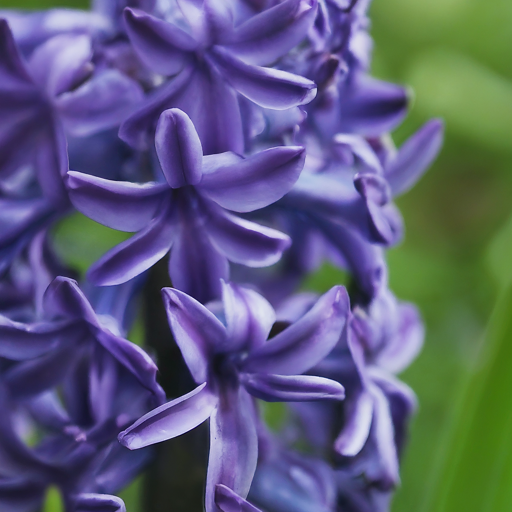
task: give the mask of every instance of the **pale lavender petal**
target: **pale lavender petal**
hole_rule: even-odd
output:
[[[122,445],[132,450],[141,448],[170,439],[186,433],[205,421],[210,415],[214,414],[218,401],[217,396],[203,383],[191,392],[165,404],[144,415],[131,426],[119,434],[118,438]]]
[[[394,159],[388,164],[385,170],[385,176],[388,181],[394,196],[398,196],[408,191],[420,178],[437,156],[442,146],[444,126],[442,121],[437,118],[428,122],[417,132],[406,141],[400,148]]]
[[[141,384],[149,390],[156,396],[160,398],[164,396],[160,386],[156,383],[157,366],[145,351],[133,343],[112,333],[108,330],[97,327],[93,331],[96,339],[120,364],[126,368],[138,379]]]
[[[227,259],[213,244],[204,225],[197,223],[199,219],[195,219],[190,222],[181,226],[172,250],[169,262],[169,272],[173,286],[192,296],[202,303],[219,298],[221,293],[221,279],[227,280],[229,275],[229,267]]]
[[[251,396],[242,388],[224,390],[224,396],[219,398],[219,402],[210,419],[210,449],[206,487],[206,512],[216,512],[220,510],[215,503],[215,490],[217,485],[224,485],[243,498],[247,497],[256,468],[258,452],[258,441],[256,427],[255,407]]]
[[[69,171],[66,183],[72,203],[82,213],[90,218],[111,228],[122,231],[133,232],[143,229],[154,217],[162,203],[166,199],[170,200],[167,185],[153,183],[139,184],[128,182],[119,182],[108,180],[94,176],[73,171]]]
[[[171,205],[164,205],[159,213],[145,229],[112,249],[89,268],[88,277],[95,285],[106,286],[121,284],[144,272],[168,253],[173,243],[175,227],[170,217]]]
[[[229,350],[234,351],[234,350],[253,349],[263,344],[267,339],[275,320],[276,315],[274,310],[268,301],[262,296],[253,290],[239,286],[233,283],[223,283],[223,288],[222,299],[224,307],[229,345]]]
[[[92,68],[90,61],[92,57],[92,42],[90,37],[86,35],[64,34],[53,37],[37,48],[30,57],[29,70],[35,81],[53,98],[79,84],[91,72]]]
[[[247,391],[257,398],[270,402],[279,402],[284,401],[288,402],[326,400],[343,400],[345,397],[345,390],[341,384],[333,380],[322,377],[306,375],[279,375],[262,373],[254,374],[241,374],[241,381]]]
[[[218,483],[215,488],[215,503],[222,512],[261,512],[259,509],[241,497],[226,486]]]
[[[200,139],[190,118],[182,111],[178,109],[170,109],[163,112],[160,117],[156,128],[155,143],[157,154],[165,177],[170,187],[179,188],[188,185],[197,185],[202,178],[202,161],[203,153]]]
[[[189,52],[195,49],[197,43],[191,36],[175,25],[161,20],[139,10],[127,8],[124,12],[124,17],[128,35],[138,56],[144,64],[158,73],[166,75],[173,75],[179,72],[187,63],[191,56]]]
[[[180,349],[184,359],[196,383],[206,382],[208,375],[208,368],[213,354],[224,346],[227,334],[224,325],[206,308],[200,303],[188,295],[178,290],[167,288],[163,288],[162,293],[168,319],[174,338]]]
[[[222,72],[226,79],[238,92],[260,106],[280,110],[286,109],[311,102],[316,95],[316,85],[309,79],[285,71],[261,67],[246,64],[220,47],[216,47],[209,53],[214,63]]]
[[[283,197],[292,187],[299,177],[304,165],[305,157],[305,151],[303,147],[289,146],[283,146],[265,150],[255,154],[233,165],[220,167],[204,174],[201,182],[197,187],[201,192],[224,208],[239,212],[250,212],[268,206]]]
[[[73,512],[126,512],[125,504],[122,499],[116,496],[101,494],[83,493],[78,495]]]
[[[13,360],[20,360],[31,359],[39,356],[54,349],[67,338],[70,332],[69,326],[70,322],[54,322],[50,323],[46,322],[38,324],[27,324],[16,322],[4,316],[0,316],[0,356]]]
[[[215,210],[211,208],[211,214],[208,219],[208,234],[215,247],[232,262],[255,268],[264,267],[274,264],[280,259],[282,254],[291,244],[290,237],[278,231],[235,216],[219,209]]]
[[[349,300],[346,290],[341,286],[335,286],[318,300],[311,310],[300,319],[270,340],[264,345],[250,353],[243,365],[243,370],[247,372],[256,373],[260,372],[293,375],[303,373],[317,364],[329,353],[339,340],[346,323],[350,307]]]
[[[269,64],[285,54],[304,39],[315,18],[317,4],[316,0],[286,0],[250,18],[236,28],[231,40],[225,46],[238,57],[249,63],[259,65]]]
[[[366,475],[370,480],[379,481],[383,480],[388,485],[398,485],[400,482],[398,456],[395,443],[395,435],[389,403],[383,392],[376,386],[371,388],[374,401],[374,417],[370,434],[373,438],[376,447],[377,455],[380,460],[380,465],[371,466],[367,471]],[[372,469],[377,473],[373,474]]]
[[[345,422],[342,430],[336,439],[334,445],[335,450],[342,455],[350,457],[357,455],[362,449],[368,438],[372,422],[374,407],[373,397],[367,391],[363,390],[354,397],[347,399],[344,405],[344,410]]]
[[[55,101],[55,106],[58,110],[65,126],[70,133],[75,136],[88,136],[106,129],[118,126],[132,113],[134,106],[139,104],[143,98],[143,91],[138,83],[115,69],[108,69],[99,72],[75,90],[61,94]]]

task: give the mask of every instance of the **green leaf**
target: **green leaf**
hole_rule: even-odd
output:
[[[512,509],[512,314],[512,287],[508,287],[499,299],[490,320],[480,354],[473,369],[462,387],[451,425],[447,432],[444,445],[439,447],[443,456],[435,469],[432,484],[427,490],[423,502],[422,512],[502,512]]]
[[[58,488],[54,486],[50,486],[47,491],[43,508],[41,512],[65,512],[64,504],[62,496]]]

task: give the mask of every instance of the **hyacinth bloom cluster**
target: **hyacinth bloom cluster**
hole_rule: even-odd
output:
[[[159,445],[208,423],[210,440],[204,487],[206,512],[387,512],[399,478],[400,458],[416,403],[414,393],[396,377],[420,352],[425,329],[414,305],[399,301],[388,287],[385,251],[404,238],[403,220],[393,200],[410,189],[434,160],[442,144],[442,122],[430,120],[397,149],[389,134],[407,115],[407,89],[370,77],[371,48],[367,0],[94,0],[89,11],[54,9],[42,12],[0,11],[0,403],[0,509],[15,512],[39,512],[49,488],[57,488],[67,512],[123,512],[126,506],[116,494],[159,456]],[[107,227],[134,234],[102,255],[83,276],[65,264],[53,245],[60,220],[78,212]],[[155,319],[141,303],[154,288],[155,280],[161,280],[158,300],[167,317],[157,332],[172,333],[175,379],[189,384],[186,392],[167,386],[169,365],[150,336],[142,348],[127,339],[135,318]],[[304,279],[327,261],[348,274],[347,289],[339,283],[321,295],[300,291]],[[262,412],[272,402],[285,403],[286,421],[278,428],[269,428]]]

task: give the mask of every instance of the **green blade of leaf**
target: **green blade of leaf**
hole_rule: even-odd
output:
[[[501,512],[512,509],[512,287],[508,287],[499,299],[490,320],[483,345],[475,366],[462,388],[461,394],[438,466],[435,470],[432,485],[427,489],[422,512]]]

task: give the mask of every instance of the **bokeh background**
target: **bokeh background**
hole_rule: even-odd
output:
[[[424,350],[415,363],[401,376],[417,393],[420,406],[411,428],[410,442],[403,458],[402,485],[393,503],[393,512],[440,512],[512,510],[499,485],[512,496],[511,427],[512,386],[505,378],[512,373],[512,358],[507,358],[508,345],[512,345],[506,329],[495,328],[492,335],[484,334],[493,309],[512,278],[512,132],[512,0],[375,0],[371,9],[372,31],[375,42],[373,74],[378,77],[410,86],[414,98],[409,116],[393,136],[398,145],[430,117],[443,117],[446,123],[446,141],[437,162],[415,188],[397,202],[404,215],[407,231],[404,243],[389,252],[390,285],[399,298],[418,303],[428,328]],[[75,223],[63,226],[59,236],[63,245],[73,239],[75,262],[85,264],[104,252],[103,246],[93,250],[82,233],[91,227],[84,220],[77,240]],[[0,7],[43,9],[52,6],[87,7],[87,0],[0,0]],[[337,278],[326,267],[310,284],[320,290],[329,287]],[[502,299],[501,324],[512,316],[506,297]],[[128,511],[137,512],[135,485],[130,492]],[[53,511],[50,498],[46,512]]]

